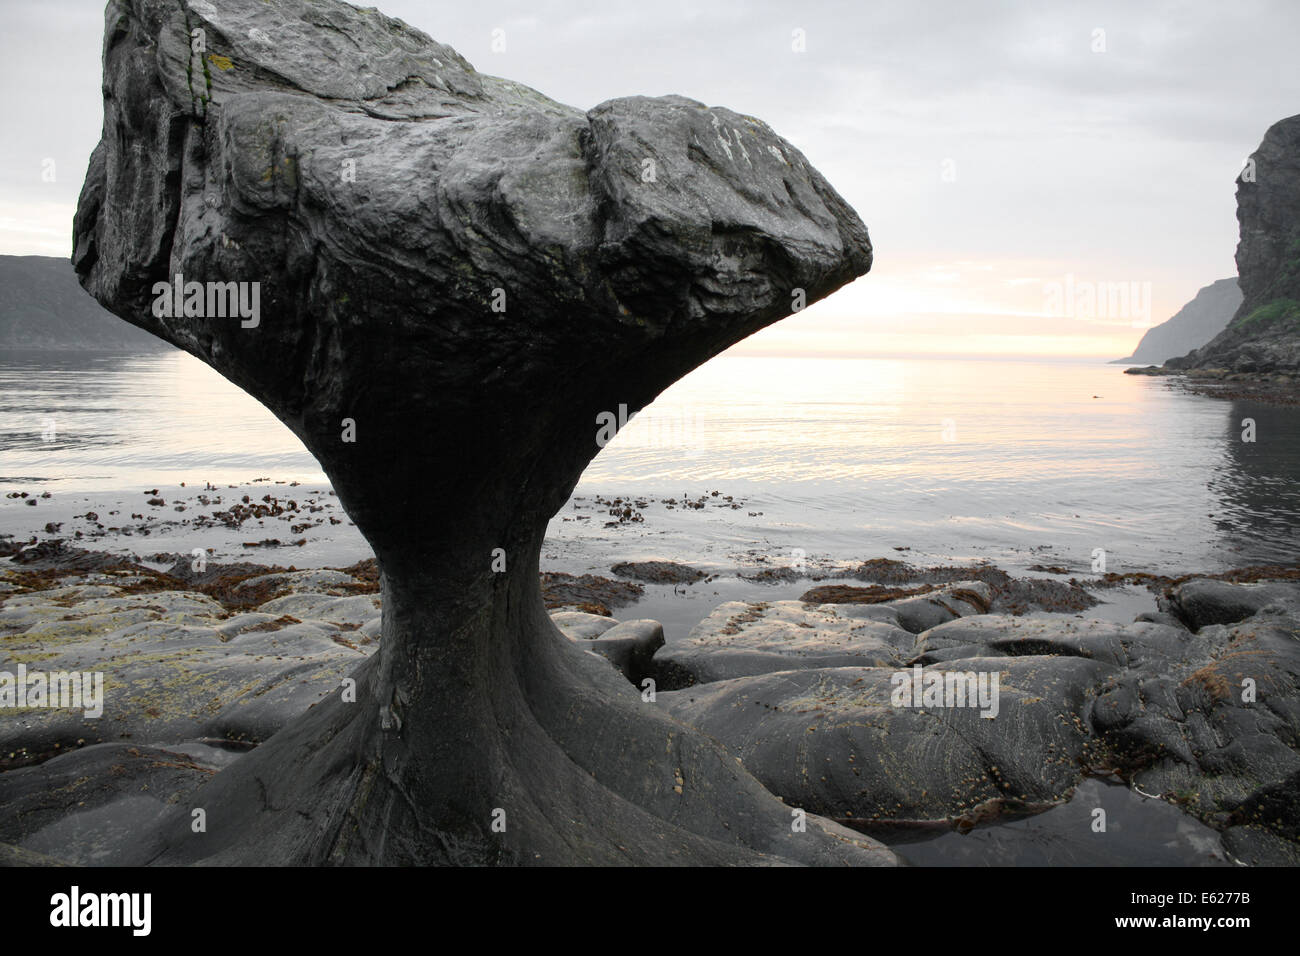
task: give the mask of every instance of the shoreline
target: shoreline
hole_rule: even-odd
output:
[[[1156,600],[1194,579],[1239,584],[1300,580],[1300,564],[1245,565],[1225,570],[1168,574],[1140,571],[1083,576],[1058,566],[1030,566],[1035,575],[1017,576],[987,561],[921,567],[895,558],[877,557],[858,562],[815,562],[801,570],[756,566],[719,571],[671,561],[615,561],[609,575],[544,569],[540,573],[543,598],[548,611],[574,610],[605,617],[662,604],[667,594],[680,599],[691,593],[696,599],[714,605],[737,599],[738,594],[761,600],[797,600],[810,605],[873,605],[926,595],[962,582],[979,581],[989,587],[992,597],[981,605],[981,612],[1020,616],[1095,613],[1105,619],[1107,605],[1118,604],[1119,620],[1133,610],[1134,601],[1114,601],[1115,595],[1137,594],[1141,613],[1153,611]],[[195,592],[215,600],[229,615],[243,612],[295,592],[291,582],[306,575],[347,575],[353,582],[333,586],[350,595],[381,595],[377,562],[372,556],[345,566],[203,560],[198,570],[191,554],[156,552],[144,560],[115,552],[84,548],[63,539],[50,539],[22,548],[0,538],[0,608],[8,597],[66,589],[69,579],[117,577],[128,580],[121,593],[136,594]]]
[[[837,553],[799,553],[797,558],[769,538],[768,529],[751,527],[764,514],[743,495],[714,492],[697,496],[578,494],[556,516],[541,555],[541,571],[553,592],[572,599],[547,603],[606,615],[629,607],[662,623],[669,641],[683,639],[721,603],[737,600],[797,600],[821,586],[854,581],[878,588],[916,589],[974,577],[1008,593],[997,609],[1021,613],[1085,613],[1123,623],[1154,609],[1159,592],[1191,578],[1246,581],[1295,568],[1284,560],[1204,561],[1124,563],[1109,573],[1090,572],[1087,556],[1051,546],[1007,546],[997,555],[915,548],[913,542],[875,546],[876,554],[847,552],[841,540]],[[40,568],[52,579],[78,563],[59,549],[83,550],[96,556],[91,563],[147,576],[155,590],[185,590],[189,575],[175,571],[201,555],[208,567],[239,578],[312,569],[374,575],[373,553],[327,483],[261,478],[239,484],[154,486],[130,492],[10,493],[0,501],[0,569]],[[826,602],[864,600],[850,584],[821,598]],[[709,538],[729,538],[722,548],[692,549],[692,539],[707,532]],[[23,550],[52,560],[38,565],[11,558]],[[660,575],[643,571],[661,565]]]
[[[857,602],[870,598],[854,586],[894,589],[892,595],[969,578],[984,581],[1001,593],[995,610],[1021,614],[1080,613],[1122,625],[1155,611],[1162,591],[1191,578],[1256,580],[1267,569],[1288,569],[1290,558],[1275,548],[1253,554],[1108,554],[1109,573],[1093,573],[1089,551],[1064,536],[993,546],[988,538],[957,545],[913,539],[908,532],[829,536],[789,531],[798,513],[772,517],[773,503],[733,489],[691,494],[577,493],[554,517],[539,559],[549,607],[653,619],[661,624],[668,643],[683,641],[722,604],[734,601],[798,601],[820,587],[832,589],[819,600]],[[32,547],[54,559],[41,573],[57,580],[58,548],[85,549],[98,555],[94,560],[149,579],[136,587],[181,593],[189,587],[188,565],[201,553],[206,566],[233,579],[210,590],[210,597],[227,602],[239,578],[315,569],[374,576],[373,553],[327,482],[261,478],[218,487],[210,482],[144,485],[125,491],[10,491],[0,502],[0,568],[36,570],[10,557]],[[643,572],[658,563],[663,574]]]
[[[1123,374],[1170,378],[1169,385],[1187,393],[1220,399],[1253,401],[1268,405],[1289,406],[1300,405],[1300,377],[1287,372],[1250,372],[1215,369],[1182,370],[1153,365],[1132,365],[1125,369]]]
[[[1108,524],[1071,521],[1067,504],[1052,514],[962,514],[945,525],[930,514],[911,524],[904,512],[890,525],[873,515],[872,508],[832,490],[838,510],[809,504],[796,487],[772,496],[745,491],[684,494],[615,492],[575,494],[551,520],[541,555],[541,570],[604,574],[617,562],[684,561],[708,574],[777,583],[789,579],[789,568],[801,566],[826,575],[868,560],[901,560],[921,566],[990,564],[1013,574],[1094,577],[1095,544],[1108,541],[1103,570],[1174,577],[1225,572],[1244,567],[1288,564],[1295,552],[1275,541],[1228,538],[1228,546],[1208,545],[1203,530],[1184,547],[1163,528],[1159,546],[1143,550],[1138,536],[1114,537]],[[175,554],[204,555],[207,561],[307,568],[345,568],[374,555],[327,482],[261,478],[229,485],[183,483],[124,490],[11,490],[0,496],[0,560],[26,547],[62,540],[70,546],[103,551],[162,570]],[[1008,532],[999,541],[998,522],[1008,522]],[[417,507],[437,508],[432,500]]]
[[[776,694],[769,710],[795,722],[770,739],[801,747],[810,722],[857,728],[861,741],[932,779],[905,812],[894,812],[894,776],[885,771],[873,792],[831,818],[884,841],[917,864],[955,862],[975,849],[1014,862],[1050,850],[1072,859],[1114,862],[1074,835],[1098,799],[1123,809],[1135,831],[1108,853],[1181,865],[1288,861],[1298,852],[1285,837],[1263,832],[1243,809],[1226,816],[1188,803],[1184,784],[1121,734],[1063,761],[1053,750],[1060,719],[1081,707],[1072,694],[1115,696],[1104,673],[1177,686],[1185,707],[1222,707],[1218,672],[1185,659],[1184,643],[1208,641],[1227,662],[1300,590],[1300,566],[1255,566],[1201,575],[1106,574],[1085,581],[1044,568],[1040,577],[1015,577],[989,564],[920,567],[892,558],[873,558],[847,568],[767,569],[730,577],[667,561],[616,563],[610,577],[541,571],[544,601],[561,633],[605,658],[635,686],[653,674],[662,704],[680,719],[719,733],[776,792],[786,793],[787,756],[746,751],[758,712],[736,706]],[[4,669],[107,671],[113,708],[99,721],[47,709],[0,712],[0,779],[34,773],[81,779],[92,766],[153,787],[161,773],[181,774],[166,786],[188,789],[237,760],[336,688],[380,646],[381,594],[373,558],[340,569],[212,562],[197,571],[183,553],[164,570],[62,543],[46,542],[0,561],[0,634],[7,639]],[[902,665],[935,669],[985,667],[999,658],[1013,706],[1041,725],[1022,741],[1017,721],[990,741],[988,782],[938,798],[947,765],[926,763],[933,721],[855,699]],[[652,608],[657,596],[693,592],[711,611],[700,627],[668,638]],[[999,766],[1024,762],[1017,788],[1003,793]],[[1133,615],[1133,606],[1104,599],[1139,592],[1150,608]],[[890,720],[891,733],[878,740],[862,718]],[[1112,717],[1103,710],[1089,718],[1100,738]],[[833,732],[815,735],[830,755],[840,738]],[[79,844],[45,846],[43,852],[88,852]],[[1048,775],[1038,784],[1024,776],[1036,767]],[[1243,598],[1242,587],[1273,590]],[[952,738],[959,754],[968,729]]]

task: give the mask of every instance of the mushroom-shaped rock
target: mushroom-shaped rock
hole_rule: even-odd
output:
[[[756,119],[680,97],[615,99],[582,113],[516,83],[478,73],[458,53],[401,22],[333,0],[112,0],[106,11],[103,136],[91,159],[76,218],[74,261],[83,286],[114,313],[199,357],[269,407],[313,452],[379,560],[384,597],[381,650],[356,672],[356,700],[331,696],[203,787],[209,832],[195,835],[180,812],[142,845],[140,860],[305,863],[890,862],[891,854],[872,841],[816,817],[799,833],[790,813],[714,741],[683,725],[556,628],[542,606],[537,567],[545,527],[602,443],[602,422],[636,412],[674,380],[744,337],[867,272],[872,250],[863,222],[797,150]]]

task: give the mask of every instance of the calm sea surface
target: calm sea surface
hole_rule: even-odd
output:
[[[1054,562],[1087,571],[1095,549],[1105,550],[1109,569],[1203,570],[1296,559],[1300,509],[1300,411],[1185,395],[1158,379],[1122,375],[1120,367],[1098,363],[917,358],[793,359],[722,356],[675,385],[628,425],[588,468],[576,493],[589,515],[594,495],[645,498],[647,521],[621,554],[723,562],[739,553],[795,551],[847,560],[911,550],[908,560],[986,558],[1007,566]],[[0,494],[17,491],[94,495],[166,485],[245,482],[258,478],[324,483],[320,467],[288,430],[266,410],[191,356],[176,352],[144,356],[0,352]],[[604,518],[564,521],[568,508],[551,524],[554,547],[599,551],[622,531],[604,528]],[[734,497],[740,508],[666,509],[659,501],[715,491]],[[1255,442],[1242,441],[1243,418],[1255,420]]]

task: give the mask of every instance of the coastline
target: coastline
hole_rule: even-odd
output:
[[[795,552],[744,528],[764,516],[744,496],[716,493],[696,496],[578,495],[555,518],[541,557],[541,572],[557,596],[548,608],[571,607],[606,615],[630,607],[662,623],[669,642],[682,639],[719,604],[737,600],[799,600],[819,592],[822,603],[863,600],[854,587],[876,588],[890,598],[965,579],[985,580],[1000,593],[996,610],[1017,613],[1083,613],[1123,623],[1154,609],[1160,591],[1194,578],[1248,582],[1295,566],[1280,560],[1159,563],[1129,561],[1109,571],[1089,569],[1087,555],[1049,545],[1010,548],[991,558],[965,552],[918,549],[912,543],[877,546],[877,551]],[[191,582],[185,568],[201,557],[211,579],[232,578],[216,592],[246,577],[313,570],[359,573],[378,590],[373,553],[327,483],[261,478],[240,484],[157,486],[127,493],[70,493],[10,492],[0,506],[0,572],[39,570],[51,578],[107,567],[145,576],[153,590],[184,590]],[[729,539],[718,551],[692,549],[695,534]]]
[[[1214,722],[1224,718],[1215,655],[1231,661],[1237,640],[1273,641],[1269,620],[1237,620],[1233,633],[1191,626],[1174,612],[1186,584],[1255,588],[1298,580],[1286,541],[1267,540],[1256,525],[1221,524],[1216,538],[1188,534],[1189,513],[1154,507],[1142,481],[1130,481],[1130,495],[1087,496],[1065,467],[1031,503],[983,501],[935,481],[760,485],[739,479],[714,486],[640,467],[656,483],[641,489],[610,468],[553,517],[540,557],[544,603],[561,633],[607,660],[634,686],[653,678],[667,712],[732,747],[769,789],[890,845],[903,859],[930,864],[985,853],[1006,863],[1149,860],[1186,865],[1290,861],[1291,844],[1181,802],[1221,799],[1207,762],[1190,782],[1146,756],[1182,731],[1174,710],[1134,729],[1109,730],[1093,702],[1110,693],[1107,680],[1171,687]],[[108,677],[113,724],[73,722],[25,713],[2,721],[0,798],[48,772],[47,784],[123,772],[127,784],[184,788],[239,759],[333,691],[379,649],[381,602],[372,552],[325,481],[283,478],[212,485],[178,473],[171,484],[141,483],[125,490],[60,490],[78,479],[14,479],[0,505],[0,616],[11,658],[5,667],[101,669]],[[922,763],[934,720],[878,711],[881,677],[904,667],[987,669],[999,657],[1010,709],[1032,708],[971,754],[962,715],[943,717],[954,765]],[[810,712],[854,739],[848,753],[818,750],[840,767],[869,752],[882,768],[869,789],[847,799],[786,775],[800,765],[808,723],[770,728],[728,721],[759,701],[778,714]],[[1131,828],[1124,842],[1100,855],[1074,835],[1098,802],[1125,814]],[[1279,781],[1263,774],[1232,782],[1225,801],[1251,799]],[[69,849],[17,830],[1,839],[66,859]],[[902,487],[917,505],[942,498],[943,508],[912,512],[885,493]],[[961,469],[963,449],[938,446],[935,467]],[[1249,410],[1270,437],[1280,432],[1263,410]],[[1006,793],[1004,770],[1016,766],[1024,784]],[[762,738],[779,751],[745,753],[746,741]],[[1062,720],[1088,731],[1053,738]],[[1204,516],[1231,515],[1221,495]],[[428,496],[409,507],[434,511],[444,505]],[[1089,567],[1098,544],[1107,547],[1099,571]],[[159,783],[159,765],[185,777]],[[1186,664],[1183,645],[1195,645],[1196,667]],[[875,689],[862,704],[859,678]],[[865,705],[879,729],[859,721]]]
[[[936,805],[936,789],[905,788],[916,803],[900,814],[881,794],[865,791],[852,810],[820,809],[839,823],[876,837],[916,863],[957,863],[974,853],[1006,862],[1115,862],[1074,835],[1095,805],[1117,808],[1133,828],[1126,843],[1107,852],[1176,865],[1294,862],[1296,846],[1238,815],[1213,814],[1178,797],[1177,777],[1124,754],[1123,737],[1058,765],[1048,729],[1080,707],[1067,689],[1089,658],[1135,665],[1158,650],[1161,662],[1141,680],[1177,681],[1214,701],[1220,679],[1209,667],[1180,663],[1169,642],[1254,640],[1255,630],[1227,632],[1211,620],[1268,628],[1282,604],[1300,610],[1300,566],[1246,568],[1203,575],[1106,574],[1082,580],[1062,568],[1044,567],[1033,577],[1015,577],[991,565],[917,567],[895,558],[873,558],[848,567],[754,568],[729,576],[667,561],[614,563],[609,576],[542,571],[543,599],[561,633],[605,658],[637,688],[651,677],[670,713],[726,737],[716,721],[736,711],[726,695],[805,675],[839,683],[884,677],[910,657],[917,667],[975,666],[1008,639],[1030,642],[1024,650],[1005,650],[1004,676],[1017,688],[1005,706],[1032,704],[990,754],[992,781],[1003,780],[1016,758],[1047,773],[1041,784],[1019,783],[1026,793],[958,789]],[[111,706],[101,721],[43,708],[0,714],[0,791],[36,772],[66,783],[120,774],[123,784],[184,792],[260,745],[302,712],[334,692],[381,644],[381,593],[374,559],[339,568],[212,562],[197,570],[189,554],[155,554],[149,564],[47,540],[0,560],[0,625],[8,670],[73,669],[106,673]],[[947,779],[951,769],[927,763],[910,735],[936,732],[928,722],[912,727],[905,712],[882,742],[895,761],[919,763],[899,779]],[[771,709],[860,721],[844,687],[827,696],[788,695]],[[654,612],[693,591],[711,613],[688,634],[666,635]],[[729,742],[759,776],[785,793],[789,758],[745,752],[746,734]],[[0,839],[58,857],[95,851],[99,844],[43,842],[16,823]],[[1114,640],[1134,646],[1117,660],[1100,650]],[[895,772],[883,768],[876,788],[893,794]],[[875,635],[907,639],[899,658]],[[45,797],[31,795],[33,820],[50,811]]]
[[[1169,386],[1179,388],[1187,393],[1228,400],[1247,400],[1271,405],[1288,406],[1300,405],[1300,377],[1284,372],[1249,372],[1224,369],[1200,369],[1188,371],[1173,369],[1155,365],[1135,366],[1124,369],[1124,374],[1169,377]]]

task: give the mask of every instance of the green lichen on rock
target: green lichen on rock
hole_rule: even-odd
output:
[[[185,23],[185,33],[186,39],[190,44],[190,54],[186,63],[186,80],[191,103],[191,111],[193,116],[201,122],[206,121],[207,107],[211,99],[211,81],[206,62],[202,62],[206,83],[206,95],[200,95],[195,93],[193,82],[193,66],[194,52],[192,44],[193,28],[189,16],[189,12],[182,1],[181,8]]]
[[[1281,298],[1264,305],[1237,319],[1233,325],[1242,328],[1248,327],[1259,329],[1270,326],[1281,327],[1300,324],[1300,302],[1287,298]]]

